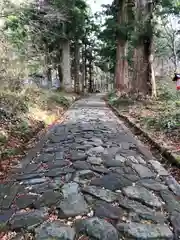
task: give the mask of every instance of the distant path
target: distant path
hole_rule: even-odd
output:
[[[180,231],[180,187],[162,166],[142,144],[134,138],[132,134],[105,104],[99,93],[78,101],[68,110],[65,122],[54,127],[36,158],[17,172],[10,183],[0,185],[0,224],[1,228],[7,227],[11,231],[20,232],[18,240],[25,235],[28,239],[47,240],[72,240],[76,239],[83,240],[156,239],[179,239]]]

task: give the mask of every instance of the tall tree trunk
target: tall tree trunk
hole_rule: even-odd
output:
[[[85,52],[84,61],[85,67],[84,71],[85,69],[84,78],[85,76],[84,83],[86,91],[87,89],[87,81],[88,77],[87,64],[87,45],[85,42]]]
[[[62,88],[63,84],[63,76],[61,64],[58,64],[57,68],[58,70],[58,75],[60,83],[60,88]]]
[[[49,56],[49,52],[48,50],[45,56],[45,72],[47,80],[48,86],[48,88],[51,88],[52,86],[52,70],[50,66],[51,62],[51,60]]]
[[[92,76],[93,70],[92,61],[90,61],[89,64],[89,92],[92,93],[93,91],[93,81]]]
[[[79,77],[80,69],[80,46],[78,42],[78,40],[76,40],[75,43],[75,54],[74,58],[75,56],[74,72],[74,89],[76,93],[79,93],[80,91],[80,75]]]
[[[120,91],[127,91],[128,79],[128,63],[126,58],[127,56],[127,41],[126,41],[124,36],[118,36],[117,42],[116,59],[115,78],[115,83],[116,89],[118,89]],[[124,24],[127,22],[127,5],[125,0],[121,1],[120,0],[116,0],[116,5],[118,9],[117,21],[119,25]]]
[[[134,63],[133,70],[134,71],[132,84],[133,92],[142,93],[140,94],[147,95],[152,95],[152,70],[152,65],[150,60],[152,55],[152,47],[153,29],[151,19],[152,21],[152,3],[147,3],[146,1],[142,0],[136,0],[135,19],[136,23],[140,23],[143,24],[143,33],[142,30],[139,26],[135,28],[135,32],[138,36],[137,42],[134,51],[134,55],[133,59]],[[154,82],[153,82],[154,85],[156,83]],[[154,88],[155,90],[155,85]]]

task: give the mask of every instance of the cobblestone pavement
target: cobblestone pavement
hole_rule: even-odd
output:
[[[0,184],[0,226],[2,230],[5,226],[16,240],[30,239],[43,240],[87,240],[152,239],[180,239],[180,186],[156,159],[136,139],[105,104],[98,95],[77,101],[67,113],[67,118],[64,123],[54,127],[43,147],[34,159],[16,173],[8,184]]]

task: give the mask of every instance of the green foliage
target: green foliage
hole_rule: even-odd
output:
[[[101,48],[99,52],[102,58],[102,62],[111,62],[111,67],[110,69],[113,73],[115,70],[116,54],[116,50],[117,38],[124,40],[128,40],[128,45],[129,49],[128,56],[128,61],[131,67],[133,60],[133,49],[143,42],[148,40],[148,36],[152,36],[152,31],[157,34],[157,29],[152,29],[151,25],[156,28],[159,16],[163,17],[168,16],[171,14],[175,15],[179,15],[180,9],[180,5],[178,0],[162,0],[156,2],[153,7],[153,13],[155,16],[155,18],[151,19],[152,16],[146,16],[138,21],[136,17],[137,11],[133,9],[133,5],[129,4],[128,9],[128,20],[120,25],[117,24],[117,13],[116,0],[110,5],[104,5],[104,8],[101,14],[106,17],[105,22],[103,26],[103,29],[99,35],[100,42],[102,40]],[[165,55],[168,54],[169,49],[167,49],[166,39],[161,39],[157,36],[155,37],[156,53],[159,56],[163,54]]]
[[[20,150],[16,148],[10,148],[12,149],[7,149],[4,151],[3,152],[2,154],[1,152],[1,157],[2,159],[16,155],[18,155],[20,152]]]
[[[49,99],[51,100],[49,101],[52,101],[65,107],[69,107],[70,103],[69,102],[65,97],[60,95],[60,94],[57,93],[55,94],[50,95]]]

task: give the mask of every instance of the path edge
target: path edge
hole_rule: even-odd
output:
[[[44,129],[44,131],[38,133],[36,137],[37,143],[34,144],[36,145],[26,151],[28,152],[24,156],[20,161],[20,167],[18,168],[14,168],[10,174],[10,178],[12,181],[15,173],[15,175],[20,171],[25,170],[28,164],[36,157],[38,152],[42,149],[45,142],[45,140],[46,142],[53,131],[57,124],[60,124],[64,122],[64,118],[67,112],[70,108],[72,108],[76,101],[77,101],[83,97],[79,96],[76,96],[73,100],[71,104],[62,114],[58,121],[55,121],[54,124],[52,124]]]
[[[123,119],[121,120],[127,121],[128,124],[135,129],[140,132],[141,136],[142,135],[150,141],[152,145],[153,145],[157,148],[161,155],[171,163],[173,163],[175,166],[180,167],[180,160],[178,160],[178,156],[180,159],[180,156],[174,153],[168,149],[164,147],[163,147],[153,138],[144,130],[138,126],[133,122],[132,122],[130,118],[123,114],[121,114],[119,110],[111,104],[108,101],[107,97],[104,98],[104,99],[108,107],[110,107],[113,112],[114,112],[117,117]]]

